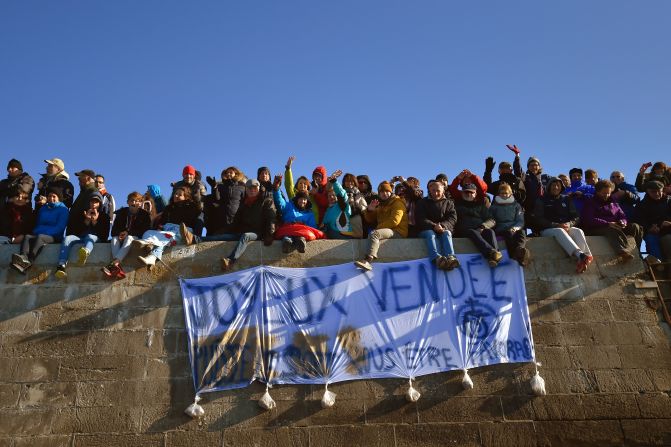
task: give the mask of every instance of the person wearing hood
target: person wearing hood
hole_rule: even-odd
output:
[[[516,260],[520,266],[525,267],[528,265],[530,258],[530,253],[526,246],[526,232],[524,226],[525,217],[523,208],[516,200],[513,194],[511,186],[504,182],[499,185],[498,192],[493,201],[489,209],[490,216],[495,220],[496,224],[494,230],[497,235],[504,238],[510,258]]]
[[[0,209],[0,242],[7,243],[19,244],[23,241],[24,236],[31,233],[35,222],[34,215],[31,204],[31,195],[20,190],[16,190],[13,196],[9,198],[8,202],[4,208]]]
[[[303,225],[317,230],[317,224],[310,200],[307,193],[301,191],[296,193],[293,199],[287,201],[280,192],[280,186],[282,182],[282,175],[276,175],[273,184],[273,197],[275,206],[282,216],[282,224],[279,230],[284,230],[293,224]],[[283,253],[289,253],[295,249],[304,254],[306,246],[307,239],[298,233],[291,232],[291,234],[282,235],[282,249]],[[279,234],[285,234],[283,231]]]
[[[29,198],[29,205],[31,202],[30,198],[31,198],[35,185],[33,178],[29,174],[24,172],[22,164],[19,160],[13,159],[8,162],[7,169],[7,178],[0,181],[0,213],[10,198],[15,197],[18,192],[24,192]]]
[[[69,175],[65,170],[65,166],[62,160],[57,158],[43,161],[47,164],[46,173],[42,175],[37,185],[37,193],[35,197],[35,210],[39,209],[47,200],[46,195],[50,187],[58,188],[61,192],[61,202],[68,208],[72,207],[74,195],[74,187],[69,180]]]
[[[200,236],[204,227],[204,199],[207,194],[207,190],[205,184],[199,179],[200,174],[193,165],[188,165],[183,168],[182,176],[183,180],[173,183],[173,195],[176,188],[189,188],[191,200],[198,206],[200,213],[193,226],[194,233]]]
[[[496,163],[492,157],[486,158],[486,168],[483,179],[487,185],[487,191],[493,196],[497,196],[500,183],[507,183],[512,189],[514,198],[518,203],[523,204],[526,197],[526,193],[522,177],[523,175],[520,161],[519,150],[515,145],[507,145],[508,149],[515,153],[515,157],[512,165],[508,162],[501,162],[498,167],[499,179],[496,181],[492,181],[492,172]]]
[[[368,236],[368,252],[364,259],[359,260],[355,262],[355,266],[365,271],[369,271],[373,268],[371,263],[377,258],[380,241],[385,239],[398,238],[406,238],[408,235],[408,218],[405,203],[402,199],[393,194],[391,183],[384,181],[378,185],[378,200],[373,200],[368,206],[364,216],[366,221],[375,228]]]
[[[626,262],[634,258],[627,236],[634,236],[637,248],[641,245],[643,232],[640,226],[627,220],[626,215],[619,205],[611,196],[615,184],[607,180],[601,180],[596,184],[594,197],[585,201],[581,216],[581,225],[587,235],[605,236],[609,241],[618,254],[618,261]]]
[[[498,244],[494,230],[496,222],[489,213],[488,206],[484,198],[477,199],[477,186],[471,183],[466,183],[455,199],[455,207],[457,212],[456,233],[457,237],[465,237],[471,240],[486,260],[489,266],[493,268],[497,266],[503,257],[498,248]]]
[[[143,196],[143,201],[141,207],[144,210],[149,213],[152,223],[152,227],[156,225],[159,217],[167,205],[164,197],[162,196],[160,186],[156,184],[147,185],[147,190]]]
[[[535,225],[540,231],[541,236],[554,238],[565,252],[576,259],[576,273],[583,273],[592,262],[593,258],[591,251],[587,243],[583,230],[577,226],[579,222],[579,215],[571,198],[564,194],[565,188],[564,183],[558,178],[551,178],[548,183],[547,192],[537,203],[531,217]]]
[[[646,243],[646,247],[649,254],[646,260],[650,265],[658,264],[660,261],[667,262],[671,261],[671,197],[664,193],[664,186],[662,182],[653,180],[648,182],[645,187],[646,191],[646,195],[637,207],[637,216],[644,232],[644,239]]]
[[[459,267],[459,262],[454,253],[452,237],[457,219],[457,215],[453,200],[445,194],[445,187],[443,183],[437,180],[430,180],[427,186],[428,196],[417,202],[416,210],[416,221],[418,236],[425,240],[430,259],[439,269],[449,271]]]
[[[236,166],[230,166],[222,171],[221,176],[221,182],[217,183],[213,177],[207,177],[206,179],[211,188],[212,193],[206,197],[205,215],[205,224],[208,236],[227,234],[232,232],[233,221],[240,205],[244,199],[245,195],[245,176]]]
[[[89,207],[78,216],[74,216],[74,205],[70,215],[67,234],[61,245],[57,268],[55,275],[57,279],[63,280],[67,278],[66,267],[72,246],[76,244],[83,244],[78,253],[78,264],[84,266],[96,242],[103,242],[107,241],[110,229],[110,222],[106,215],[103,214],[101,208],[103,199],[101,194],[97,190],[89,196]]]
[[[565,194],[572,198],[577,211],[581,214],[584,202],[594,196],[594,186],[588,184],[583,181],[583,170],[580,168],[572,168],[569,172],[571,183],[570,187],[566,188]]]
[[[329,239],[352,239],[352,228],[351,224],[352,210],[351,206],[347,198],[347,194],[344,188],[337,182],[337,178],[342,175],[342,170],[336,170],[328,179],[327,189],[328,207],[325,213],[322,225]]]
[[[45,192],[47,200],[37,213],[36,223],[31,234],[25,235],[21,244],[20,251],[12,256],[12,267],[24,274],[31,266],[41,251],[47,244],[60,242],[63,238],[64,232],[68,221],[69,211],[65,204],[61,202],[62,192],[59,188],[52,187]]]
[[[325,167],[320,165],[313,170],[312,177],[311,188],[309,192],[310,197],[313,207],[317,211],[315,217],[318,225],[321,225],[327,208],[329,203],[328,200],[326,188],[327,182],[327,173]]]
[[[449,192],[453,198],[458,198],[462,196],[460,188],[464,189],[464,186],[468,184],[476,186],[476,194],[475,201],[479,202],[484,201],[489,204],[489,199],[486,195],[488,188],[484,180],[467,169],[464,169],[454,178],[449,188]]]

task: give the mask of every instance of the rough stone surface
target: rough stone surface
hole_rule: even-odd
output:
[[[396,379],[346,382],[329,386],[339,396],[333,409],[321,409],[322,386],[280,386],[271,390],[278,408],[265,412],[257,406],[265,387],[256,383],[244,389],[207,395],[202,403],[207,414],[201,419],[191,419],[182,412],[193,400],[180,294],[174,273],[192,278],[219,274],[218,259],[230,251],[234,243],[207,243],[166,252],[164,264],[149,271],[135,260],[139,252],[130,252],[126,280],[112,283],[104,279],[99,269],[109,261],[109,245],[98,244],[84,267],[71,264],[67,282],[58,282],[52,277],[59,246],[49,245],[26,276],[7,268],[15,246],[0,246],[0,447],[47,446],[286,446],[490,446],[671,445],[671,349],[657,313],[647,304],[656,300],[654,292],[634,288],[634,279],[646,277],[644,266],[638,259],[621,266],[604,238],[588,238],[596,261],[584,275],[574,275],[575,264],[551,238],[532,238],[528,244],[534,260],[524,272],[537,357],[548,395],[534,397],[529,384],[534,368],[527,364],[496,365],[469,371],[476,388],[464,392],[459,371],[416,378],[415,385],[423,394],[415,405],[405,402],[406,380]],[[309,243],[305,254],[282,255],[279,242],[270,247],[254,242],[235,268],[243,269],[263,263],[276,266],[305,267],[347,263],[365,254],[366,241],[322,241]],[[386,240],[380,246],[380,260],[391,261],[422,258],[427,254],[422,240]],[[458,253],[475,252],[471,242],[458,238],[454,244]]]

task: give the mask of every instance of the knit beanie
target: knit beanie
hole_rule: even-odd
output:
[[[533,156],[530,156],[527,162],[527,169],[531,163],[535,161],[536,162],[540,165],[541,165],[540,161],[537,157]]]
[[[194,175],[195,177],[196,173],[196,169],[192,165],[188,165],[184,167],[182,174],[182,176],[184,176],[188,174]]]
[[[23,171],[22,163],[18,160],[14,159],[11,159],[8,164],[7,166],[7,170],[14,167],[14,168],[18,168],[19,170]]]

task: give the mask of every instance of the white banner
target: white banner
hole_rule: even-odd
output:
[[[522,270],[517,263],[507,258],[494,270],[478,255],[458,255],[461,267],[448,273],[438,270],[427,260],[374,264],[373,271],[364,273],[350,264],[313,268],[280,268],[263,266],[215,277],[181,280],[192,373],[197,393],[244,387],[256,380],[272,384],[320,384],[359,379],[400,377],[413,378],[427,374],[499,363],[534,361],[535,357]]]

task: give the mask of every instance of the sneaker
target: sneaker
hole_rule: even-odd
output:
[[[298,252],[301,253],[305,253],[306,245],[306,240],[304,237],[300,237],[295,241],[294,245],[296,246]]]
[[[656,257],[652,255],[648,255],[645,259],[646,263],[651,266],[657,265],[661,263],[661,261]]]
[[[23,274],[27,273],[26,272],[26,268],[21,264],[17,262],[13,262],[12,261],[11,266],[19,272]]]
[[[195,239],[193,234],[188,228],[185,223],[181,223],[180,226],[180,234],[182,238],[184,245],[188,246],[193,244]]]
[[[106,277],[111,278],[115,276],[116,276],[116,272],[117,266],[113,263],[111,263],[106,266],[102,267],[101,270],[104,274]]]
[[[516,259],[520,266],[525,267],[529,264],[530,258],[530,253],[528,249],[524,248],[520,248],[517,250],[517,254]]]
[[[55,273],[55,277],[60,280],[64,280],[67,278],[67,274],[65,269],[65,265],[58,265],[57,269]]]
[[[355,266],[365,271],[371,271],[373,267],[369,261],[365,259],[361,260],[359,260],[354,262]]]
[[[446,265],[447,259],[443,256],[438,255],[434,260],[433,258],[432,262],[437,268],[441,270],[446,270]]]
[[[78,265],[82,266],[85,265],[89,255],[90,254],[88,250],[87,250],[83,247],[81,247],[78,251]]]
[[[157,259],[155,255],[149,254],[145,256],[139,256],[136,258],[147,266],[151,266],[155,265]]]
[[[14,253],[13,255],[12,253],[12,264],[18,264],[18,265],[22,264],[22,255],[18,253]]]
[[[293,244],[290,239],[283,239],[282,246],[282,252],[286,254],[290,253],[291,252],[293,248]]]
[[[498,266],[498,265],[502,258],[503,257],[500,251],[494,250],[492,250],[489,255],[488,258],[488,262],[489,266],[493,268],[494,267]]]
[[[445,270],[448,271],[454,270],[454,269],[459,267],[461,265],[455,255],[449,255],[443,259],[447,260],[445,262]]]
[[[120,264],[119,263],[116,267],[115,278],[118,279],[123,279],[126,277],[126,273],[125,272],[122,268]]]
[[[227,271],[231,269],[233,263],[231,259],[227,258],[221,258],[221,267],[222,271]]]

